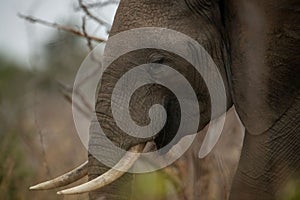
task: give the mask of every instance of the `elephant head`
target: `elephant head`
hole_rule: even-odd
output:
[[[300,17],[297,13],[300,6],[296,0],[275,1],[275,0],[262,1],[230,0],[226,1],[188,0],[173,1],[167,0],[125,0],[120,3],[109,38],[125,31],[145,27],[157,27],[171,29],[186,35],[195,40],[205,48],[215,63],[221,75],[225,90],[226,107],[223,113],[234,104],[241,119],[246,129],[246,136],[239,166],[233,186],[231,199],[275,199],[277,189],[284,181],[287,176],[299,169],[299,131],[299,79],[294,75],[299,73],[299,57],[297,53],[300,48]],[[204,128],[209,122],[211,118],[211,99],[203,77],[186,60],[171,52],[152,48],[146,48],[129,52],[112,62],[106,69],[99,84],[95,105],[96,117],[93,123],[100,124],[107,138],[115,145],[125,150],[140,152],[144,151],[147,142],[155,142],[157,149],[164,148],[175,136],[180,124],[180,104],[174,93],[164,86],[154,83],[145,85],[137,89],[131,97],[129,109],[130,116],[135,123],[141,126],[146,126],[151,120],[148,114],[149,109],[157,103],[165,107],[167,119],[164,127],[154,137],[134,137],[129,135],[120,128],[114,118],[112,107],[113,92],[119,79],[127,72],[136,67],[148,63],[152,63],[149,73],[151,77],[161,76],[161,65],[171,66],[187,79],[195,92],[200,109],[201,118],[198,123],[198,131]],[[111,169],[96,159],[97,152],[105,152],[108,161],[114,152],[101,144],[102,137],[98,136],[91,126],[88,163],[72,172],[49,183],[39,185],[33,188],[45,188],[64,185],[81,177],[88,172],[91,182],[69,190],[63,191],[62,194],[90,192],[90,199],[96,199],[102,195],[110,199],[126,199],[130,197],[132,174],[122,174],[117,170]],[[138,157],[131,157],[126,154],[117,165],[121,165],[127,170]],[[119,96],[115,101],[122,102],[125,97]],[[176,86],[176,80],[172,81],[172,77],[165,76]],[[180,140],[185,135],[181,135],[176,141]],[[285,27],[278,27],[282,22]],[[120,186],[125,189],[119,191]]]

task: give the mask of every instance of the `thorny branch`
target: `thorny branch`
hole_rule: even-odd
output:
[[[50,27],[56,28],[56,29],[65,31],[81,37],[88,38],[86,39],[92,40],[98,42],[104,42],[107,40],[93,36],[91,36],[86,33],[84,33],[71,27],[66,26],[55,23],[50,22],[30,16],[24,15],[19,13],[18,15],[19,17],[28,21],[32,23],[37,23]]]
[[[102,19],[98,17],[97,17],[91,13],[87,6],[84,4],[82,0],[78,0],[80,8],[83,10],[86,15],[101,25],[106,27],[108,31],[109,29],[110,31],[111,25],[111,24]]]

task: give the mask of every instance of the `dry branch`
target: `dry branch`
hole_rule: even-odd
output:
[[[90,8],[95,8],[104,7],[110,5],[118,5],[120,1],[118,0],[109,0],[102,2],[91,3],[87,3],[86,2],[85,7]],[[75,9],[77,10],[81,9],[79,8],[81,7],[77,8]]]
[[[93,36],[91,36],[87,34],[75,29],[71,27],[66,26],[55,23],[50,22],[30,16],[24,15],[19,13],[18,15],[19,17],[28,21],[32,23],[37,23],[50,27],[56,28],[56,29],[65,31],[81,37],[88,38],[86,39],[92,40],[98,42],[104,42],[107,40]]]
[[[78,0],[80,7],[88,17],[89,17],[101,25],[105,26],[108,30],[109,29],[111,28],[111,24],[102,19],[101,19],[98,17],[97,17],[90,12],[88,8],[83,2],[82,0]]]
[[[83,34],[84,34],[86,39],[87,41],[87,45],[90,51],[94,50],[93,49],[93,48],[92,44],[91,39],[90,39],[87,37],[86,36],[89,36],[88,35],[86,29],[86,19],[84,16],[82,19],[82,28]]]
[[[74,107],[80,111],[83,115],[89,119],[90,117],[90,113],[92,113],[93,109],[93,108],[88,101],[84,95],[78,88],[75,90],[74,91],[72,87],[67,86],[61,82],[59,81],[57,81],[57,82],[60,87],[60,91],[67,102],[71,103],[71,104],[73,103]],[[72,92],[76,92],[75,93],[79,98],[81,102],[84,106],[84,108],[77,102],[73,102],[72,100]]]

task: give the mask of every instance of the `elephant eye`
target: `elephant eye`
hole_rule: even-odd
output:
[[[165,71],[163,67],[158,65],[154,65],[157,64],[165,64],[166,62],[166,57],[160,54],[155,54],[150,57],[150,63],[152,63],[149,73],[153,76],[157,77],[159,76],[163,76],[164,73],[163,72]]]
[[[150,61],[149,59],[150,63],[164,64],[162,63],[164,63],[166,59],[164,58],[166,57],[160,54],[155,53],[155,54],[150,55]]]
[[[165,62],[165,58],[163,57],[159,57],[154,59],[153,59],[152,63],[163,64]]]

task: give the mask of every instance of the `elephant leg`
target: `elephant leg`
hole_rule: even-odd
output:
[[[278,199],[281,191],[285,184],[290,178],[294,178],[295,173],[300,171],[300,96],[298,96],[292,105],[276,123],[271,128],[261,135],[252,135],[247,132],[245,137],[239,165],[232,188],[230,200],[271,200]]]
[[[231,193],[231,200],[269,200],[278,199],[279,191],[289,177],[299,170],[300,164],[300,103],[299,99],[300,83],[299,78],[300,70],[299,66],[300,36],[300,17],[299,12],[300,4],[299,0],[284,0],[280,1],[272,0],[226,0],[226,26],[229,36],[231,55],[231,68],[232,92],[236,109],[246,129],[245,138],[238,169]]]

